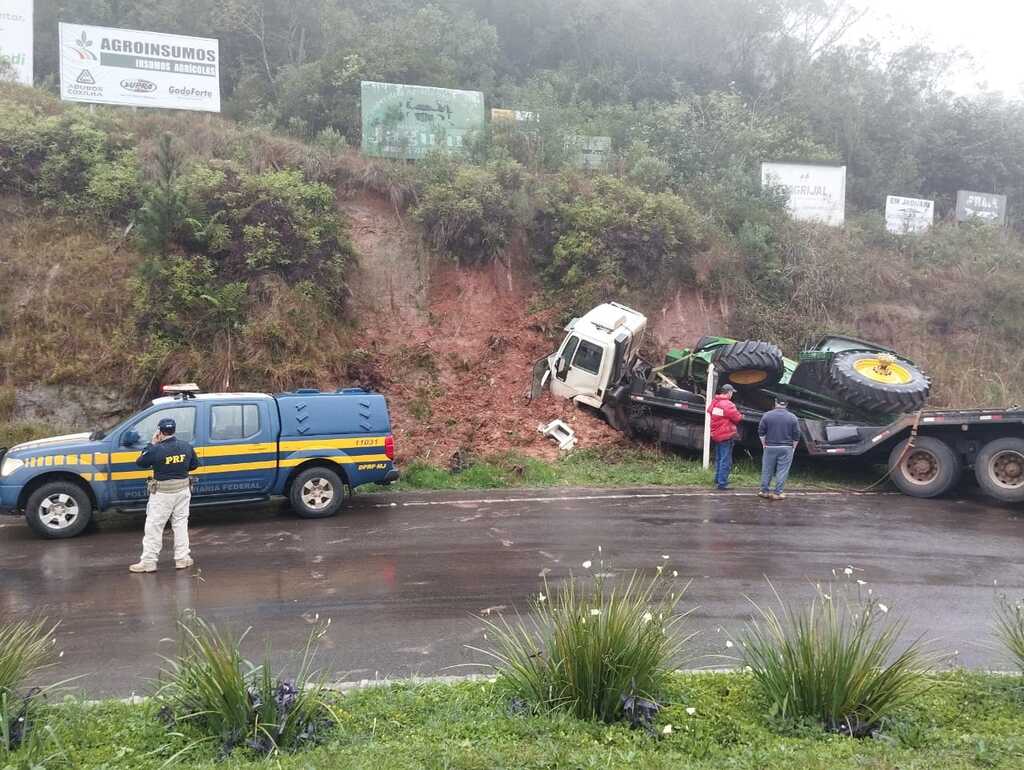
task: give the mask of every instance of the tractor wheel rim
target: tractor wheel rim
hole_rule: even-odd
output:
[[[49,529],[56,531],[62,531],[72,526],[78,519],[81,514],[80,508],[76,500],[66,493],[57,493],[49,496],[40,503],[38,511],[39,520]]]
[[[870,381],[884,384],[897,385],[909,384],[914,379],[910,370],[896,361],[881,357],[870,357],[857,360],[853,365],[853,369],[860,375]]]
[[[995,454],[989,461],[989,476],[994,483],[1003,489],[1019,489],[1024,487],[1024,453],[1017,450],[1004,450]]]
[[[903,464],[903,474],[907,481],[917,485],[925,485],[931,483],[938,475],[940,464],[937,458],[932,452],[922,449],[916,449],[911,451]]]
[[[306,481],[301,490],[301,498],[304,505],[309,509],[318,511],[327,508],[331,503],[334,498],[335,493],[333,484],[325,478],[321,477],[316,477]]]
[[[768,378],[768,373],[762,370],[746,369],[732,372],[727,375],[729,381],[736,384],[745,385],[751,385],[758,384],[764,381]]]

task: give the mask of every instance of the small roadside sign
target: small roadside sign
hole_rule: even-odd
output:
[[[890,195],[886,199],[885,218],[887,231],[898,235],[925,232],[934,224],[934,201]]]
[[[958,222],[977,220],[991,224],[1006,225],[1007,196],[999,194],[960,190],[957,195],[956,218]]]

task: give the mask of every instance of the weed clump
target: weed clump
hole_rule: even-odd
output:
[[[35,708],[39,698],[48,688],[31,688],[27,693],[23,691],[26,681],[33,675],[48,665],[53,657],[55,626],[50,626],[44,620],[0,624],[0,757],[18,749],[28,740],[34,728]]]
[[[679,634],[684,615],[676,611],[685,590],[663,591],[660,573],[647,580],[635,572],[624,585],[614,579],[596,577],[590,585],[575,577],[569,577],[553,595],[545,579],[542,592],[533,598],[529,620],[485,622],[496,641],[496,649],[482,652],[495,659],[500,684],[512,698],[520,700],[538,712],[562,710],[582,719],[613,722],[625,716],[634,722],[646,721],[657,698],[664,690],[670,674],[690,637]]]
[[[788,607],[776,593],[782,612],[753,603],[755,616],[740,639],[744,662],[771,703],[771,716],[784,721],[814,720],[834,731],[856,737],[870,736],[884,719],[922,694],[930,685],[926,675],[932,664],[919,638],[897,654],[896,645],[905,623],[889,618],[887,606],[870,597],[865,601],[852,598],[845,589],[839,589],[846,596],[834,596],[818,587],[815,598],[805,607]]]
[[[263,662],[255,665],[243,659],[239,647],[245,635],[237,638],[196,617],[179,621],[179,651],[162,673],[164,682],[156,694],[160,707],[159,715],[170,727],[179,723],[191,726],[202,735],[192,745],[220,741],[223,756],[242,746],[263,755],[296,749],[318,740],[336,719],[327,701],[323,680],[317,681],[312,666],[318,643],[330,622],[316,625],[308,637],[301,663],[295,679],[282,679],[271,674],[269,648]]]

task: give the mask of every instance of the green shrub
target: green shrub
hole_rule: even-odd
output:
[[[44,112],[39,105],[30,106],[17,101],[0,98],[0,191],[20,192],[34,197],[52,209],[65,213],[116,213],[124,216],[132,210],[138,190],[131,161],[124,156],[129,143],[119,128],[101,116],[94,116],[81,109],[71,109],[55,114]]]
[[[918,639],[896,654],[896,645],[905,623],[891,619],[885,606],[873,598],[853,600],[845,588],[839,590],[847,596],[833,596],[819,588],[813,601],[804,607],[790,608],[779,598],[781,614],[752,602],[756,613],[741,638],[743,660],[769,700],[772,716],[785,720],[813,719],[828,729],[854,736],[870,735],[882,721],[930,687],[927,675],[931,662]]]
[[[270,669],[269,648],[262,664],[257,666],[243,660],[239,648],[246,634],[237,638],[194,616],[179,622],[179,651],[162,672],[163,681],[156,694],[163,716],[170,721],[191,725],[203,735],[202,741],[220,741],[224,755],[243,745],[262,754],[294,749],[317,740],[324,729],[336,720],[326,699],[322,681],[315,681],[312,666],[318,644],[330,622],[316,625],[307,640],[295,680],[282,680],[273,676]]]
[[[54,641],[53,636],[55,626],[49,626],[45,620],[0,624],[0,756],[17,749],[34,728],[34,703],[41,693],[38,689],[26,694],[22,690],[27,680],[50,663],[53,658]]]
[[[676,286],[693,278],[693,256],[707,247],[709,233],[707,221],[689,202],[671,192],[649,193],[622,180],[605,176],[597,177],[591,182],[576,176],[564,175],[555,187],[548,190],[533,223],[534,256],[544,282],[549,289],[566,295],[576,311],[666,282]]]
[[[514,624],[503,618],[500,623],[485,622],[497,648],[484,652],[495,659],[499,684],[537,710],[564,710],[579,718],[612,722],[622,717],[624,699],[632,695],[653,700],[661,693],[689,637],[682,637],[678,629],[684,616],[676,611],[684,591],[664,592],[660,573],[647,581],[635,572],[624,586],[599,577],[588,587],[574,576],[564,581],[554,596],[545,580],[542,592],[531,601],[533,615],[529,621],[519,618]]]
[[[1012,600],[1002,594],[997,600],[995,612],[995,634],[1014,664],[1024,673],[1024,602]]]
[[[507,245],[515,218],[514,205],[510,199],[522,184],[521,169],[515,161],[506,161],[483,167],[456,165],[443,159],[428,160],[420,170],[420,178],[426,182],[413,216],[424,228],[428,240],[439,251],[454,256],[463,264],[485,263],[492,259]]]

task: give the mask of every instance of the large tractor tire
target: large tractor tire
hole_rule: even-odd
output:
[[[975,474],[980,487],[991,497],[1004,502],[1024,502],[1024,438],[1008,437],[994,440],[984,445],[975,459]]]
[[[719,385],[728,383],[738,388],[755,388],[771,386],[779,382],[784,372],[783,354],[779,347],[765,341],[747,340],[733,343],[717,349],[712,356],[712,361],[719,376]]]
[[[849,351],[835,355],[829,371],[829,377],[836,392],[840,399],[867,412],[887,415],[914,412],[924,407],[929,394],[930,379],[911,363],[891,355],[867,351]]]
[[[909,440],[902,441],[893,448],[888,462],[892,481],[906,495],[921,498],[932,498],[946,493],[958,483],[962,475],[963,467],[961,459],[948,444],[937,438],[926,436],[919,436],[914,439],[913,446],[908,446]]]

